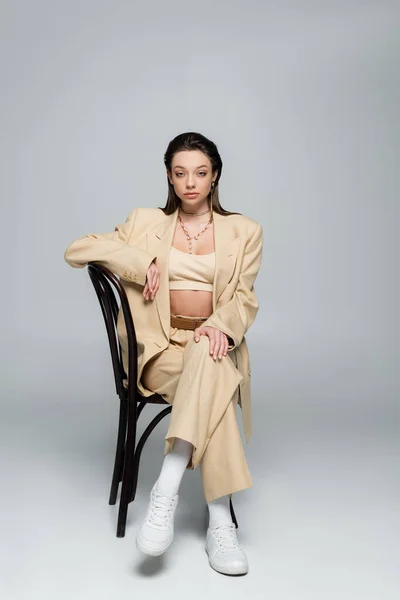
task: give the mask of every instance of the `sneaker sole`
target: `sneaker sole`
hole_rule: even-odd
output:
[[[206,551],[208,558],[210,566],[216,571],[221,574],[230,575],[244,575],[248,573],[249,569],[248,565],[241,567],[236,567],[232,568],[226,567],[221,567],[217,564],[213,562],[209,555],[207,548]]]
[[[166,552],[171,545],[173,540],[173,537],[166,547],[159,549],[150,548],[140,542],[139,535],[137,535],[136,538],[136,545],[139,551],[149,556],[159,556]]]

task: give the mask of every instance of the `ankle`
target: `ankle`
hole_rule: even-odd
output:
[[[172,497],[178,493],[181,481],[192,454],[193,446],[191,443],[176,437],[173,449],[165,456],[160,474],[158,479],[157,490],[160,494]]]
[[[209,515],[209,527],[213,528],[217,527],[221,525],[232,525],[232,520],[230,512],[229,503],[229,496],[225,496],[208,503]]]

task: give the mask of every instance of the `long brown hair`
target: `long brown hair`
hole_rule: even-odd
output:
[[[241,214],[228,211],[221,206],[219,199],[218,183],[221,176],[222,168],[223,164],[219,153],[216,144],[201,134],[196,132],[186,132],[178,135],[170,142],[164,155],[164,163],[169,172],[172,172],[172,160],[175,154],[181,151],[185,151],[198,150],[204,153],[210,160],[213,173],[218,172],[213,189],[210,193],[208,200],[212,199],[212,210],[222,215]],[[181,202],[179,198],[176,194],[173,186],[167,176],[168,188],[168,195],[165,207],[161,208],[165,215],[170,215],[180,206]]]

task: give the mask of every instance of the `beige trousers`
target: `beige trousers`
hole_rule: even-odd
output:
[[[191,459],[186,468],[193,469],[200,465],[204,493],[206,502],[251,487],[252,482],[245,456],[236,417],[236,407],[238,399],[238,386],[243,377],[235,366],[228,351],[227,355],[215,361],[209,351],[209,337],[200,335],[200,342],[194,342],[194,330],[171,328],[169,346],[146,364],[141,377],[144,387],[163,396],[166,401],[172,405],[171,418],[166,436],[165,455],[173,448],[175,438],[180,438],[192,443],[194,447]]]

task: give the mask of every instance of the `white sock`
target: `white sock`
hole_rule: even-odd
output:
[[[160,494],[171,497],[175,496],[178,492],[181,481],[192,454],[193,449],[193,445],[189,442],[180,438],[176,438],[173,448],[165,457],[158,481],[157,486],[157,490]]]
[[[232,524],[232,520],[230,512],[229,501],[229,496],[223,496],[209,503],[208,502],[209,516],[210,518],[209,523],[209,527],[215,527],[221,525],[228,524]]]

